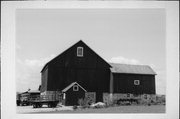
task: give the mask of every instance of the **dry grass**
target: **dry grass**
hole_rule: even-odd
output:
[[[51,112],[40,112],[43,113],[165,113],[165,106],[163,105],[158,105],[144,106],[140,105],[142,106],[120,106],[114,107],[102,108],[94,109],[90,108],[84,109],[70,110],[66,110]]]
[[[92,109],[85,109],[73,111],[68,111],[68,113],[165,113],[165,106],[163,105],[154,105],[150,106],[126,106],[110,107],[106,108]],[[66,112],[65,110],[64,112]]]

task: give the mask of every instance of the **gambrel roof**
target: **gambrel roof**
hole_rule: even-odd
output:
[[[112,66],[111,71],[113,73],[119,73],[134,74],[141,74],[152,75],[156,75],[156,73],[150,66],[146,65],[136,65],[124,64],[112,63],[108,63]]]

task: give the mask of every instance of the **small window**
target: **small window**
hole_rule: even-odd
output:
[[[80,88],[76,85],[73,86],[73,91],[78,91],[79,89]]]
[[[140,81],[138,80],[134,80],[134,85],[140,85]]]
[[[83,47],[77,47],[77,56],[79,57],[83,57]]]

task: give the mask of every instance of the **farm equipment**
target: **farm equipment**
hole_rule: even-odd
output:
[[[30,100],[31,97],[35,97],[40,96],[40,91],[29,91],[31,90],[21,93],[17,93],[16,96],[16,100],[17,106],[27,106],[31,105]]]
[[[30,102],[33,106],[33,108],[40,108],[44,105],[46,105],[50,108],[56,107],[59,101],[57,96],[52,94],[48,94],[50,95],[45,95],[33,96],[30,98]]]
[[[17,106],[20,106],[20,94],[18,92],[16,95],[16,102]]]

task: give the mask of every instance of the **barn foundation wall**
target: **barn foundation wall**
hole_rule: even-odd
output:
[[[143,94],[135,95],[127,93],[128,94],[118,93],[113,93],[115,94],[109,93],[103,93],[103,102],[108,105],[112,104],[117,101],[121,99],[137,99],[141,102],[147,102],[152,101],[156,102],[157,98],[156,100],[157,95],[153,94]]]

